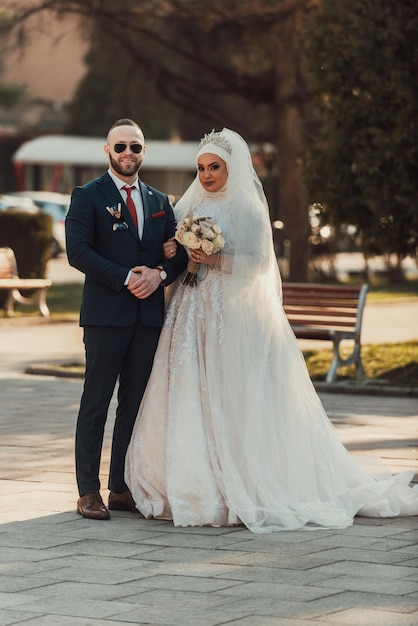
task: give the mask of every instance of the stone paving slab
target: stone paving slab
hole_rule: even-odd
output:
[[[309,624],[407,626],[418,623],[418,517],[383,519],[357,518],[353,527],[343,530],[317,530],[256,535],[243,528],[174,528],[170,522],[145,520],[138,514],[113,511],[111,521],[97,522],[81,518],[75,511],[76,492],[73,463],[73,443],[75,420],[83,383],[79,380],[14,375],[0,378],[0,626],[120,626],[128,624],[155,626],[299,626]],[[355,456],[379,454],[393,473],[410,467],[418,472],[418,401],[414,398],[385,398],[324,393],[320,396],[340,438]],[[106,430],[102,469],[102,485],[106,485],[112,423],[111,416]]]

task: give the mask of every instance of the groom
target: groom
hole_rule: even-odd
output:
[[[109,131],[104,149],[109,162],[109,169],[103,176],[73,190],[66,226],[67,252],[69,263],[85,274],[85,278],[79,324],[84,327],[86,370],[84,387],[77,420],[75,449],[77,482],[80,496],[77,502],[77,512],[88,519],[106,520],[111,517],[108,509],[136,511],[135,504],[124,480],[125,455],[139,407],[150,373],[164,316],[164,286],[172,282],[184,269],[187,263],[187,255],[182,247],[173,248],[171,258],[165,260],[162,244],[175,234],[175,218],[167,196],[139,180],[138,175],[146,150],[143,132],[135,122],[129,119],[121,119],[114,123]],[[119,378],[118,399],[114,426],[108,487],[110,491],[107,509],[100,494],[99,472],[104,431],[109,405]]]

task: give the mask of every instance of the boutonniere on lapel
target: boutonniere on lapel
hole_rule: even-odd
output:
[[[121,218],[121,203],[117,203],[117,205],[106,206],[106,209],[114,218],[119,219]]]
[[[122,213],[121,207],[121,203],[117,203],[117,205],[106,206],[106,210],[110,213],[111,216],[118,220],[120,220]],[[112,227],[113,231],[121,230],[125,230],[128,229],[128,225],[124,222],[114,222]]]

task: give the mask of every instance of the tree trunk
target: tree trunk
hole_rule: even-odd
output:
[[[401,257],[395,253],[392,260],[389,255],[386,262],[387,268],[388,281],[391,285],[402,284],[406,282],[406,277],[402,265]]]
[[[307,194],[302,180],[302,157],[303,151],[302,128],[303,97],[304,91],[303,82],[301,77],[298,40],[300,13],[296,11],[289,15],[286,21],[280,23],[280,33],[276,38],[276,108],[278,153],[277,157],[279,213],[284,224],[285,236],[290,242],[290,266],[288,280],[300,282],[308,281],[308,244],[309,230]]]

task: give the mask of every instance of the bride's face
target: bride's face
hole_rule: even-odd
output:
[[[227,181],[228,175],[227,167],[225,161],[215,154],[205,153],[198,157],[198,163],[197,165],[199,180],[202,186],[209,192],[216,192],[221,190],[225,185]]]

